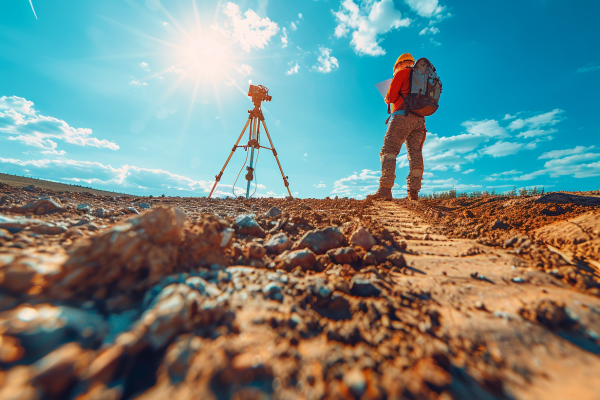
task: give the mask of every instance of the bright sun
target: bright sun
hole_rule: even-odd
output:
[[[221,71],[230,61],[229,52],[227,47],[215,40],[210,38],[201,38],[192,42],[187,55],[192,69],[199,72],[214,73]]]

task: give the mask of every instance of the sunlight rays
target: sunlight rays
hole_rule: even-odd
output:
[[[32,0],[29,0],[32,10],[36,19],[38,19],[33,5]]]

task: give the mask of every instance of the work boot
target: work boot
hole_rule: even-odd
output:
[[[390,200],[393,198],[392,195],[391,188],[387,188],[383,187],[380,186],[377,191],[376,193],[367,196],[367,200],[378,200],[376,199]]]
[[[418,199],[418,191],[413,190],[409,190],[407,194],[407,196],[410,200],[417,201]]]

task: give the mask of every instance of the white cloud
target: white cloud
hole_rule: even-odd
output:
[[[74,145],[104,148],[115,150],[119,149],[118,145],[105,139],[100,140],[92,136],[92,130],[87,128],[73,128],[64,121],[56,118],[40,115],[33,107],[34,103],[23,98],[15,96],[8,97],[4,96],[0,98],[0,133],[4,134],[10,140],[18,141],[26,145],[36,147],[49,154],[64,154],[63,150],[58,151],[56,140],[63,141]]]
[[[543,169],[515,178],[518,181],[523,181],[530,180],[543,175],[548,175],[553,178],[564,176],[571,176],[575,178],[584,178],[600,176],[600,161],[593,161],[600,158],[600,154],[596,153],[581,153],[568,156],[563,158],[553,159],[545,163]]]
[[[281,36],[282,48],[283,48],[287,47],[288,43],[287,32],[286,28],[284,27],[282,31],[283,35]]]
[[[186,72],[183,69],[175,67],[176,66],[172,66],[167,69],[167,72],[179,74],[183,74]]]
[[[352,32],[352,37],[351,44],[358,55],[366,55],[377,56],[386,54],[385,50],[380,46],[381,36],[394,29],[410,26],[410,18],[402,18],[401,12],[395,9],[393,0],[368,1],[361,3],[361,7],[352,0],[343,0],[340,11],[333,13],[336,18],[338,24],[335,29],[335,36],[338,38],[346,36],[350,32]]]
[[[246,64],[243,64],[239,67],[235,67],[238,72],[243,75],[247,75],[251,73],[252,69],[252,67]]]
[[[165,22],[162,23],[163,26],[169,26],[170,24],[169,23],[165,21]]]
[[[436,13],[440,13],[443,9],[443,7],[438,7],[438,0],[404,0],[414,12],[415,11],[419,16],[424,17],[430,17]]]
[[[302,13],[299,13],[298,16],[299,19],[302,19],[303,17]]]
[[[211,27],[220,33],[229,40],[239,43],[240,47],[247,53],[253,48],[258,49],[264,49],[270,40],[279,30],[278,24],[272,21],[267,17],[261,18],[252,10],[245,11],[243,17],[239,6],[229,1],[223,8],[223,13],[228,17],[222,28],[216,24]]]
[[[551,138],[550,134],[557,132],[557,130],[555,129],[550,129],[546,130],[540,129],[532,129],[518,134],[517,137],[529,138],[534,137],[540,137],[542,136]]]
[[[478,134],[483,135],[489,138],[498,137],[505,137],[509,136],[505,129],[499,125],[498,121],[494,120],[486,120],[480,121],[466,121],[461,124],[466,128],[468,133],[474,134]]]
[[[134,85],[144,86],[148,86],[148,83],[144,82],[141,82],[135,79],[131,80],[133,81],[128,82],[129,84]]]
[[[480,153],[489,155],[495,158],[502,157],[518,153],[525,146],[521,143],[499,141],[494,144],[483,148]]]
[[[509,170],[511,171],[507,171],[500,173],[495,173],[489,176],[484,179],[486,181],[491,181],[502,180],[513,179],[511,178],[507,178],[508,176],[512,176],[523,173],[521,171],[513,170]]]
[[[576,72],[579,73],[591,72],[593,71],[600,70],[600,65],[598,65],[588,64],[587,66],[579,68]]]
[[[332,50],[325,47],[319,47],[319,52],[320,54],[317,60],[317,64],[312,67],[312,69],[322,73],[327,73],[331,72],[339,67],[339,64],[337,59],[331,55]]]
[[[433,46],[441,46],[441,42],[436,41],[434,38],[430,38],[429,41]]]
[[[475,169],[469,169],[462,172],[464,174],[469,174],[475,171]]]
[[[513,121],[509,124],[508,129],[512,131],[522,129],[522,128],[535,129],[539,127],[552,126],[563,120],[563,118],[559,115],[565,112],[560,109],[555,109],[551,111],[546,113],[535,115],[529,118],[523,119],[520,118]]]
[[[437,27],[433,26],[429,26],[431,27],[426,27],[419,32],[419,35],[424,35],[429,33],[430,34],[434,34],[434,35],[440,32],[440,31]]]
[[[296,63],[296,65],[291,68],[291,69],[286,72],[287,75],[291,75],[296,74],[298,73],[299,69],[300,68],[298,63]]]
[[[573,149],[555,150],[548,152],[546,152],[539,156],[538,159],[555,159],[571,155],[580,154],[586,152],[595,148],[593,145],[588,147],[582,146],[577,146]]]
[[[234,86],[236,83],[236,79],[232,79],[231,81],[227,81],[224,83],[228,86]]]
[[[297,29],[297,27],[295,23],[293,22],[290,23],[290,28],[294,31],[298,30]]]
[[[362,193],[375,191],[379,184],[379,180],[380,172],[367,169],[363,169],[360,174],[355,172],[350,176],[334,182],[334,186],[331,194],[347,197],[356,197],[361,191]]]
[[[322,180],[319,184],[315,184],[312,186],[318,189],[319,188],[325,188],[326,186],[323,182]]]
[[[151,71],[148,67],[148,63],[144,62],[141,62],[139,65],[146,71],[148,72]]]

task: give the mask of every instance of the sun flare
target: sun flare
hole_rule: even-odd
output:
[[[222,73],[226,73],[229,68],[232,64],[232,59],[229,47],[225,44],[219,41],[209,37],[202,37],[192,41],[185,53],[185,62],[188,66],[191,75],[203,74],[208,74],[213,75]]]

